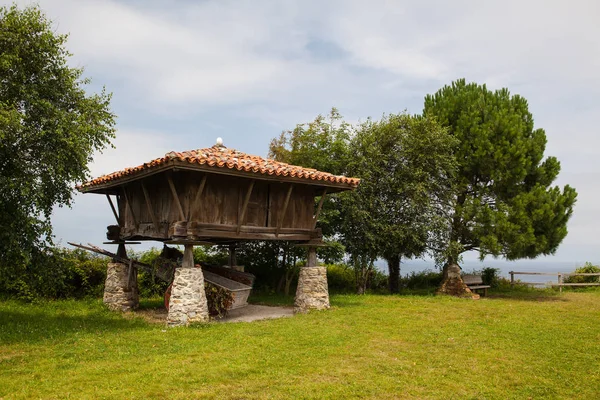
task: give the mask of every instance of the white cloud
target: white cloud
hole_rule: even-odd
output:
[[[218,127],[213,128],[230,143],[256,147],[256,138],[247,134],[247,128],[229,120],[253,121],[257,128],[270,131],[261,138],[266,153],[269,138],[336,105],[352,120],[408,109],[411,113],[421,111],[423,96],[460,77],[486,84],[492,88],[506,87],[528,99],[538,126],[545,128],[549,139],[548,154],[557,155],[564,168],[559,182],[573,183],[581,195],[565,246],[576,248],[576,243],[600,244],[594,222],[598,212],[594,201],[600,193],[599,136],[595,133],[600,123],[597,111],[600,92],[600,23],[600,3],[596,1],[452,1],[327,1],[278,2],[264,1],[145,2],[121,3],[114,0],[41,0],[40,4],[61,32],[70,32],[69,48],[75,54],[74,63],[84,66],[97,82],[109,81],[122,115],[134,109],[165,120],[163,127],[175,119],[196,125],[197,109],[219,109],[220,120],[201,121]],[[91,171],[96,175],[147,161],[168,151],[212,144],[215,137],[168,136],[177,132],[146,133],[143,118],[131,119],[117,140],[118,149],[97,157]],[[317,58],[310,48],[313,43],[327,43]]]

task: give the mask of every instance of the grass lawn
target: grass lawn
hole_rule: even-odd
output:
[[[105,310],[100,301],[59,301],[31,305],[12,301],[0,302],[0,399],[25,398],[114,398],[118,399],[175,398],[368,398],[505,399],[600,398],[600,290],[549,294],[514,293],[488,297],[477,301],[435,296],[332,295],[332,310],[282,319],[247,323],[197,325],[189,328],[166,329],[163,325],[149,323],[139,317],[123,316]]]

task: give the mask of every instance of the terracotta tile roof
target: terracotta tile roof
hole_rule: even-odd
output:
[[[177,161],[192,164],[204,165],[216,168],[226,168],[266,175],[272,175],[295,178],[302,180],[323,181],[324,185],[330,183],[347,185],[351,188],[357,187],[360,182],[360,178],[351,178],[343,176],[339,176],[309,168],[297,166],[248,154],[221,146],[216,145],[212,147],[182,152],[168,152],[164,157],[155,159],[147,163],[102,176],[77,186],[77,190],[85,190],[130,176],[146,170],[162,166],[172,161]]]

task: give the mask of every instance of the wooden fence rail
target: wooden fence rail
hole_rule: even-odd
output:
[[[576,286],[600,286],[600,282],[582,283],[564,283],[564,276],[596,276],[600,277],[600,273],[565,273],[559,272],[555,273],[543,272],[524,272],[510,271],[509,273],[511,276],[511,286],[514,286],[516,284],[514,276],[517,275],[534,275],[553,276],[557,276],[557,284],[550,284],[554,287],[559,287],[561,293],[563,287]],[[522,282],[522,284],[531,285],[547,285],[547,282]]]

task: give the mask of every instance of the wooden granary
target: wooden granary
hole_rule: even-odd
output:
[[[317,219],[326,194],[357,188],[360,179],[340,176],[250,155],[225,147],[219,142],[213,147],[182,152],[172,152],[142,165],[102,176],[78,186],[80,192],[106,195],[118,224],[108,227],[107,238],[115,243],[149,240],[185,245],[183,268],[189,267],[192,248],[194,244],[233,244],[240,241],[255,240],[287,240],[305,244],[309,247],[309,260],[316,264],[316,257],[310,254],[321,241],[321,234],[317,226]],[[183,324],[190,320],[190,312],[184,311]],[[173,288],[175,297],[177,272]],[[318,204],[314,199],[320,196]]]

